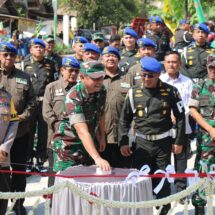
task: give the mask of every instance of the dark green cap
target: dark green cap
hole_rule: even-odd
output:
[[[215,66],[215,54],[209,54],[207,58],[207,66]]]
[[[104,37],[103,34],[99,33],[95,33],[95,35],[94,33],[92,39],[93,41],[97,40],[104,41]]]
[[[93,61],[87,61],[82,63],[80,68],[80,72],[91,77],[92,78],[97,78],[104,77],[105,75],[104,68],[103,64],[97,61],[91,60]]]
[[[43,40],[48,43],[49,42],[54,41],[54,36],[52,35],[45,35],[44,37],[43,35]]]

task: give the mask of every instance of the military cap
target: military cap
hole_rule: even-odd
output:
[[[209,54],[207,58],[207,66],[215,66],[215,54]]]
[[[156,23],[162,24],[163,23],[162,19],[158,16],[151,16],[149,19],[150,24],[151,23],[155,22]]]
[[[135,31],[131,28],[130,27],[126,27],[124,30],[124,34],[127,35],[129,35],[135,38],[136,40],[138,37],[138,36],[136,32],[137,31]]]
[[[189,24],[189,21],[185,19],[184,19],[180,21],[180,25],[185,24]]]
[[[203,31],[204,33],[209,34],[210,32],[209,28],[207,27],[208,26],[203,23],[199,23],[201,24],[196,24],[193,26],[194,30],[197,30],[198,29]]]
[[[88,43],[88,41],[85,37],[81,36],[75,36],[73,42],[74,43],[84,43],[82,44],[87,43]]]
[[[121,39],[120,35],[116,34],[117,35],[111,35],[110,40],[109,38],[109,42],[120,41],[121,41]]]
[[[31,47],[33,45],[39,45],[43,47],[44,48],[45,48],[45,44],[44,41],[38,38],[35,38],[31,39],[30,43]]]
[[[90,43],[85,43],[83,49],[85,51],[90,51],[97,52],[95,53],[101,54],[101,52],[99,48],[97,48],[99,47],[94,44]]]
[[[92,40],[95,41],[97,40],[104,41],[104,36],[100,33],[95,33],[94,35],[93,33]]]
[[[146,47],[151,47],[156,48],[157,45],[156,44],[154,41],[148,38],[140,38],[137,42],[139,48]]]
[[[77,60],[73,57],[66,57],[62,59],[62,66],[66,67],[70,67],[80,69],[80,64],[78,60]]]
[[[45,42],[49,42],[54,41],[54,36],[52,35],[45,35],[44,37],[43,35],[43,39]]]
[[[140,61],[142,69],[142,70],[151,72],[156,73],[160,73],[161,71],[161,65],[159,61],[154,58],[150,57],[143,57],[143,59],[142,57]]]
[[[14,53],[17,54],[17,50],[14,46],[14,45],[8,42],[3,42],[1,43],[0,44],[0,52]]]
[[[91,61],[87,61],[82,63],[80,68],[80,72],[91,77],[92,78],[97,78],[104,77],[105,75],[104,68],[103,64],[97,61],[93,60]]]
[[[115,49],[117,48],[110,46],[108,46],[104,48],[102,54],[102,55],[109,54],[109,53],[112,54],[116,55],[118,58],[119,60],[120,58],[120,54],[118,50],[119,49]]]

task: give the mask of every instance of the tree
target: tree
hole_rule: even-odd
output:
[[[60,5],[65,5],[69,6],[73,9],[75,9],[78,13],[78,25],[84,27],[88,28],[92,28],[93,24],[94,23],[95,23],[97,28],[102,27],[100,26],[105,25],[114,24],[118,26],[122,23],[130,23],[133,17],[139,15],[140,2],[142,1],[138,0],[133,1],[127,0],[110,0],[106,1],[100,0],[70,0],[72,1],[66,0],[59,0]]]

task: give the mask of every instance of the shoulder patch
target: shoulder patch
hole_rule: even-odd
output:
[[[16,78],[16,83],[18,83],[22,84],[27,85],[27,79],[20,78]]]

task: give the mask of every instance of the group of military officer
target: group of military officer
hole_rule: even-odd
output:
[[[113,46],[104,47],[103,39],[100,34],[93,37],[93,43],[89,43],[85,37],[75,37],[73,42],[74,56],[61,59],[53,52],[54,40],[50,35],[43,40],[35,38],[30,41],[30,53],[22,63],[23,72],[15,68],[16,49],[10,43],[2,43],[0,51],[3,89],[8,103],[12,95],[16,112],[12,113],[10,118],[4,115],[1,119],[9,122],[4,126],[15,127],[11,131],[14,141],[10,153],[6,149],[0,152],[0,161],[4,161],[9,153],[11,157],[11,166],[13,170],[25,171],[24,163],[28,164],[26,172],[32,171],[33,163],[33,157],[36,157],[35,169],[40,172],[47,172],[43,165],[47,158],[47,142],[48,144],[48,157],[50,169],[56,172],[77,164],[90,165],[94,163],[104,171],[109,171],[111,167],[132,167],[140,169],[144,164],[148,164],[153,172],[157,169],[165,169],[170,162],[171,152],[175,154],[176,167],[180,173],[186,168],[187,156],[187,126],[188,122],[185,113],[189,115],[188,107],[191,107],[191,115],[203,129],[199,131],[198,153],[202,155],[199,159],[204,160],[211,164],[215,163],[211,158],[214,148],[214,80],[215,57],[212,50],[207,46],[206,41],[209,30],[205,24],[195,25],[193,35],[194,42],[183,49],[181,62],[178,52],[169,52],[169,38],[162,28],[162,21],[159,16],[154,16],[149,19],[151,27],[143,38],[139,39],[137,33],[131,28],[125,28],[123,38],[124,48],[121,52],[117,49],[119,38],[112,38]],[[12,174],[12,191],[24,191],[26,184],[25,176]],[[196,214],[204,214],[204,202],[197,191],[193,198],[193,203],[196,208]],[[18,214],[27,214],[23,205],[24,199],[15,202],[14,211]],[[170,185],[166,182],[156,198],[161,198],[170,195]],[[129,129],[136,135],[135,144],[131,148],[128,135]],[[186,95],[184,89],[189,86],[190,93],[193,81],[195,83],[192,95]],[[162,209],[160,214],[167,214],[170,208],[170,204],[166,204]],[[36,127],[38,131],[38,141],[34,147]],[[186,183],[182,179],[179,184],[183,190],[186,186]],[[161,77],[165,66],[167,77]],[[158,179],[153,179],[153,188],[158,183]],[[16,135],[15,126],[19,120],[19,127]],[[49,178],[49,186],[53,184],[53,178]],[[197,169],[201,171],[197,161]],[[159,62],[164,60],[164,66]],[[36,146],[36,152],[32,149]],[[2,146],[5,141],[1,140]],[[185,74],[187,78],[179,73]],[[208,70],[208,78],[204,79],[207,75]],[[3,208],[5,211],[5,202]],[[8,135],[4,134],[3,138]]]

